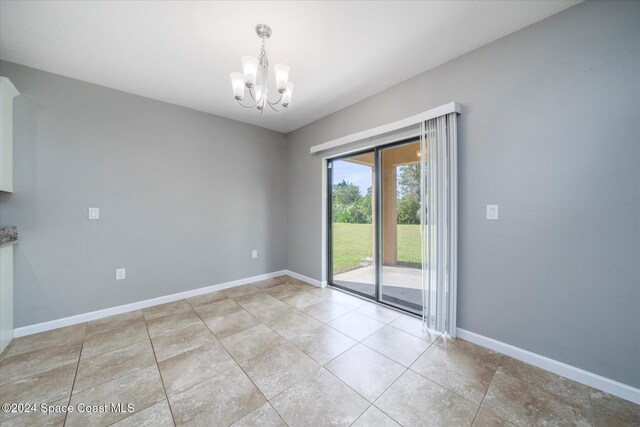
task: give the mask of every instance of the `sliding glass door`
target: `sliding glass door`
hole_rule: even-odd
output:
[[[379,149],[380,165],[380,220],[381,238],[379,243],[381,247],[380,291],[380,301],[418,314],[422,314],[422,252],[421,229],[421,188],[420,141],[413,142]]]
[[[414,140],[332,159],[328,162],[329,204],[329,276],[330,284],[387,304],[418,314],[422,314],[422,249],[420,215],[421,185],[420,140]]]
[[[330,285],[342,288],[385,304],[422,316],[425,327],[456,337],[457,265],[457,112],[452,112],[420,122],[420,129],[409,129],[402,132],[416,137],[384,145],[380,141],[390,136],[381,136],[375,143],[382,144],[373,148],[327,160],[328,194],[328,280]]]
[[[329,184],[329,267],[331,284],[370,298],[376,297],[375,235],[375,163],[375,152],[371,150],[366,152],[334,159],[329,164],[328,180]]]

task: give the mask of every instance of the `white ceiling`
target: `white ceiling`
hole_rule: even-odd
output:
[[[287,2],[273,1],[221,2],[187,1],[128,2],[2,1],[0,5],[0,58],[9,61],[143,96],[284,132],[293,130],[374,94],[411,77],[574,5],[578,1],[467,1]],[[240,58],[245,55],[258,55],[260,41],[253,30],[258,22],[272,26],[273,35],[266,44],[271,64],[283,62],[291,66],[290,80],[296,84],[291,108],[284,113],[266,112],[261,117],[257,110],[241,108],[233,98],[228,73],[241,70]]]

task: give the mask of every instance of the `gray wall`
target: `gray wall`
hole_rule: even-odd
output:
[[[456,100],[464,106],[459,121],[459,289],[458,326],[637,387],[640,383],[640,161],[640,3],[585,2],[416,77],[287,135],[289,146],[289,202],[288,269],[320,280],[321,274],[321,156],[309,155],[310,146],[358,131],[386,123]],[[500,204],[500,221],[485,220],[485,204]]]
[[[0,75],[9,77],[22,94],[14,102],[14,194],[0,194],[0,223],[19,226],[20,241],[15,247],[15,327],[26,325],[284,269],[286,265],[286,142],[282,134],[2,61]],[[87,207],[100,207],[100,221],[87,220]],[[126,267],[127,280],[115,281],[115,268]],[[251,249],[259,250],[259,259],[251,259]]]

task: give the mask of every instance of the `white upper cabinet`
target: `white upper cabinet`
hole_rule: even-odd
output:
[[[12,164],[13,160],[13,98],[19,95],[19,92],[8,78],[0,76],[0,191],[13,192],[13,168]]]

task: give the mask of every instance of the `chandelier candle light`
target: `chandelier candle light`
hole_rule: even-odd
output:
[[[267,86],[269,69],[269,63],[265,46],[265,41],[271,36],[272,32],[271,28],[265,24],[258,24],[255,29],[256,33],[262,40],[262,46],[258,58],[249,56],[242,57],[243,73],[235,72],[230,74],[234,97],[240,105],[246,108],[251,108],[256,107],[262,115],[267,105],[275,111],[281,111],[275,107],[280,106],[287,108],[290,106],[292,93],[294,84],[288,81],[290,66],[280,63],[274,65],[274,71],[279,98],[272,103],[268,98],[268,90]],[[255,103],[248,105],[242,103],[245,96],[245,87],[247,88],[250,95]]]

